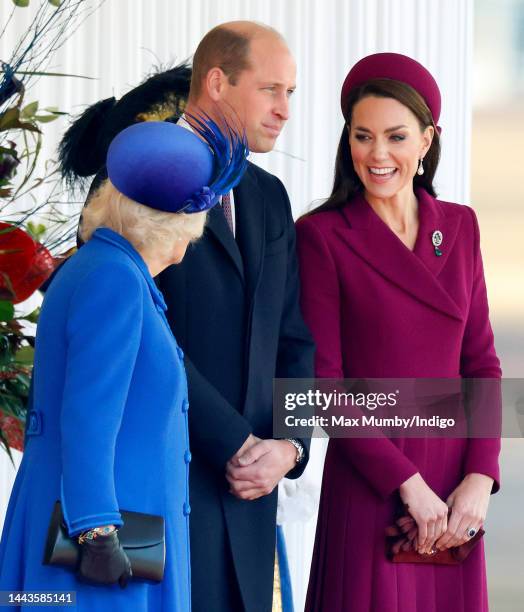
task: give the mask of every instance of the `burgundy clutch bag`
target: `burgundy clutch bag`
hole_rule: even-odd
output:
[[[386,528],[386,554],[389,560],[395,563],[419,563],[443,565],[457,565],[463,562],[477,545],[484,534],[484,530],[480,529],[475,536],[460,546],[438,551],[433,554],[419,554],[415,548],[418,529],[415,520],[409,515],[404,515],[397,520],[395,524]]]

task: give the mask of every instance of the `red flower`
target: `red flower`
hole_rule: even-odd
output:
[[[0,294],[5,295],[15,304],[24,301],[34,293],[50,275],[54,268],[52,256],[44,246],[34,240],[31,236],[21,229],[7,223],[0,222]]]
[[[23,427],[20,421],[14,417],[7,415],[0,410],[0,427],[7,441],[9,447],[23,452],[24,448],[24,434]]]

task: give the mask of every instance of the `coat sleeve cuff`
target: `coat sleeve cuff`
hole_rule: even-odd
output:
[[[74,537],[85,531],[99,526],[112,525],[119,527],[123,526],[123,521],[119,512],[109,512],[100,514],[82,517],[72,520],[65,519],[68,531],[70,537]]]
[[[230,419],[226,429],[228,433],[227,437],[222,437],[210,438],[200,443],[199,448],[202,455],[206,456],[207,460],[214,466],[220,470],[224,469],[227,463],[236,453],[242,446],[252,432],[252,429],[248,422],[239,414],[234,416]]]
[[[469,439],[468,449],[464,466],[464,475],[472,473],[479,473],[491,477],[493,480],[492,494],[496,493],[500,488],[500,471],[498,459],[500,448],[500,439],[496,438],[492,439]]]

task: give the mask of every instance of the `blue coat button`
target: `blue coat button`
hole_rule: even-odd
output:
[[[183,510],[184,516],[188,516],[191,512],[191,508],[189,503],[187,502],[185,502],[183,508]]]
[[[34,436],[42,434],[42,413],[39,411],[34,409],[30,410],[26,418],[27,420],[27,427],[25,432],[27,436]]]
[[[192,456],[190,451],[188,450],[186,450],[184,454],[184,459],[186,464],[188,464],[191,462]]]
[[[182,349],[178,346],[177,345],[176,349],[178,356],[182,361],[184,357],[184,353]]]
[[[182,403],[182,412],[187,413],[189,409],[189,403],[187,399],[184,399]]]

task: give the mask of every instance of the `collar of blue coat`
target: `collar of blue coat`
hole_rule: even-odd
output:
[[[102,227],[95,230],[91,239],[100,240],[107,242],[119,248],[129,256],[142,273],[147,283],[156,306],[162,311],[166,311],[167,307],[162,294],[156,285],[143,258],[128,240],[121,235],[111,229]]]

